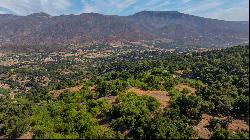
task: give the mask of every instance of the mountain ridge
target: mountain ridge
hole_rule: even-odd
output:
[[[173,13],[180,14],[189,15],[202,18],[207,19],[217,20],[221,21],[236,22],[250,22],[248,21],[232,21],[220,19],[211,18],[198,16],[180,12],[178,11],[151,11],[146,10],[138,12],[137,12],[133,14],[129,15],[114,15],[104,14],[93,12],[88,13],[72,14],[68,14],[56,15],[54,16],[49,14],[45,12],[38,12],[29,14],[24,16],[24,15],[8,14],[0,14],[0,16],[17,16],[21,17],[38,15],[46,15],[51,17],[68,16],[77,16],[87,14],[96,14],[106,16],[115,16],[124,17],[136,15],[143,13],[163,13],[168,14],[172,13],[173,15]]]
[[[226,46],[230,46],[249,42],[249,21],[227,21],[207,18],[181,13],[177,11],[142,11],[128,16],[106,15],[95,13],[84,13],[77,15],[68,15],[52,16],[43,12],[31,14],[26,16],[6,15],[0,15],[0,46],[13,45],[45,45],[58,44],[62,45],[75,44],[81,44],[81,42],[100,42],[98,43],[122,41],[123,42],[142,41],[146,40],[150,41],[161,40],[169,40],[173,42],[180,42],[184,44],[210,47],[215,46],[219,47]]]

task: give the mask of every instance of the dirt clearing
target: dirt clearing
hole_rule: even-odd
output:
[[[84,86],[74,86],[76,87],[72,87],[59,90],[55,90],[48,92],[51,94],[56,97],[57,97],[62,93],[67,90],[71,92],[76,92],[80,91],[80,89]]]
[[[18,138],[16,139],[32,139],[33,135],[33,133],[31,132],[27,132],[25,133]]]
[[[211,136],[211,132],[206,128],[209,124],[209,123],[213,117],[207,114],[202,114],[202,118],[198,125],[194,127],[194,129],[197,133],[197,136],[202,139],[209,139]]]
[[[231,130],[237,132],[242,130],[246,130],[249,131],[249,125],[245,124],[247,123],[242,120],[233,120],[235,121],[231,121],[233,122],[228,125],[228,130]]]
[[[10,85],[6,84],[0,82],[0,88],[7,89],[5,90],[10,90]]]
[[[117,96],[105,96],[107,97],[102,97],[99,99],[105,99],[109,104],[113,105],[116,101]]]
[[[163,108],[164,108],[170,105],[170,95],[169,97],[168,92],[164,91],[156,90],[152,91],[148,91],[133,87],[134,88],[130,88],[128,91],[128,92],[132,92],[136,94],[137,95],[141,96],[146,95],[153,97],[160,103],[160,107]]]
[[[184,89],[188,89],[191,93],[192,94],[194,95],[195,94],[197,90],[189,85],[187,84],[182,84],[184,83],[180,84],[179,84],[175,86],[175,90],[176,89],[179,91],[183,91]]]
[[[225,121],[229,118],[228,117],[222,116],[213,116],[206,114],[202,114],[202,117],[200,121],[197,125],[193,127],[194,129],[197,133],[198,138],[203,139],[208,139],[210,138],[212,134],[215,129],[221,128],[221,124],[215,126],[217,127],[213,128],[212,129],[214,130],[208,129],[210,122],[213,118],[221,121]],[[250,131],[249,130],[249,126],[245,121],[241,120],[233,120],[227,127],[226,129],[234,132],[238,132],[244,130]]]

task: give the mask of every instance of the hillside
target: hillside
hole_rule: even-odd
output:
[[[175,43],[183,45],[214,47],[219,47],[230,46],[238,44],[249,43],[249,22],[224,21],[194,16],[174,11],[143,11],[133,15],[127,16],[105,15],[94,13],[86,13],[78,15],[71,15],[51,16],[45,13],[37,13],[26,16],[6,15],[0,15],[0,44],[2,49],[9,48],[5,46],[16,46],[39,45],[43,46],[45,45],[49,46],[57,44],[64,46],[69,44],[80,45],[83,43],[88,43],[92,42],[99,43],[115,42],[119,41],[124,42],[142,42],[143,40],[152,41],[159,40],[165,43]]]
[[[114,57],[86,58],[85,55],[79,56],[59,54],[38,53],[22,54],[9,54],[0,58],[0,139],[16,138],[29,139],[119,139],[249,139],[249,46],[236,46],[218,50],[214,50],[203,52],[174,53],[154,51],[134,51]],[[12,65],[1,65],[2,61],[18,59]]]

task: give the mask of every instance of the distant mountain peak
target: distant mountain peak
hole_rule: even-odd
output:
[[[40,17],[47,17],[48,18],[52,16],[48,14],[43,12],[38,12],[40,13],[34,13],[27,16]]]
[[[200,17],[178,12],[179,11],[143,11],[130,16],[122,16],[106,15],[95,13],[84,13],[80,15],[62,15],[58,17],[57,16],[53,17],[45,13],[37,13],[26,16],[0,16],[0,50],[1,46],[22,44],[35,45],[39,44],[44,45],[58,44],[62,45],[71,44],[79,44],[83,42],[97,42],[101,43],[122,41],[121,42],[135,42],[146,40],[150,41],[161,40],[168,42],[182,44],[182,45],[213,46],[227,46],[249,42],[249,22],[237,22],[223,21]]]
[[[148,15],[159,15],[174,14],[184,14],[179,12],[180,11],[140,11],[142,12],[135,13],[134,16],[141,16],[145,15],[143,16]]]
[[[0,16],[15,16],[17,15],[9,14],[0,14]]]
[[[103,16],[103,15],[99,13],[95,13],[91,12],[92,13],[84,13],[80,14],[81,16],[85,15],[98,16]]]
[[[137,13],[153,13],[160,14],[161,13],[168,14],[171,13],[169,14],[174,13],[181,13],[178,11],[149,11],[145,10]]]

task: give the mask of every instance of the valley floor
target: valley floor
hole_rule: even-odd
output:
[[[33,138],[37,139],[44,138],[85,138],[98,139],[102,138],[109,139],[123,138],[144,139],[200,139],[220,138],[229,139],[233,138],[240,139],[249,139],[249,46],[237,46],[230,48],[200,52],[189,52],[149,51],[130,51],[117,54],[107,51],[109,55],[100,55],[93,57],[79,53],[67,54],[63,53],[57,54],[35,53],[15,55],[1,54],[0,59],[0,138],[23,138],[28,139]]]

